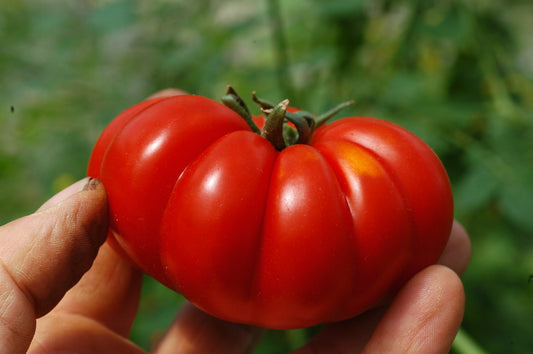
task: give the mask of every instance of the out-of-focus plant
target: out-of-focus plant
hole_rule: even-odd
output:
[[[171,1],[112,0],[60,1],[0,0],[0,219],[1,223],[34,210],[50,194],[84,175],[90,149],[103,127],[119,112],[157,90],[172,86],[218,99],[229,83],[240,92],[256,92],[277,102],[290,95],[292,105],[319,112],[340,100],[355,99],[358,104],[346,113],[375,116],[400,123],[421,137],[436,150],[450,173],[456,202],[456,217],[467,226],[473,241],[473,262],[464,277],[467,301],[463,331],[453,350],[463,352],[464,344],[473,342],[490,352],[523,353],[531,350],[533,327],[533,243],[533,217],[533,111],[533,45],[531,41],[533,6],[530,0],[492,1],[355,0]],[[149,337],[161,332],[171,319],[171,311],[160,306],[177,302],[179,298],[147,281],[140,317],[131,336],[147,348]],[[304,342],[315,329],[284,332],[270,331],[257,352],[283,352]]]

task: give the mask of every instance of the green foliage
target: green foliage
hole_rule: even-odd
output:
[[[244,96],[255,89],[260,96],[278,101],[290,95],[292,104],[319,113],[342,101],[355,98],[357,105],[345,113],[380,117],[400,123],[423,138],[435,149],[448,169],[456,200],[456,217],[465,224],[473,240],[473,262],[464,277],[467,300],[462,339],[467,338],[489,352],[523,353],[532,349],[533,281],[528,281],[533,273],[533,217],[533,107],[533,49],[530,37],[533,4],[528,0],[502,1],[343,0],[187,1],[132,1],[124,0],[60,1],[0,0],[0,199],[0,222],[4,222],[33,210],[56,191],[84,175],[91,148],[104,126],[119,112],[161,88],[172,87],[219,99],[228,83]],[[147,281],[140,317],[133,330],[133,338],[144,347],[169,323],[181,300]],[[257,352],[283,352],[305,340],[307,333],[272,331]],[[461,353],[460,339],[454,348]]]

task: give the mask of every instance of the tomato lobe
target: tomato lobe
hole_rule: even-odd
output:
[[[422,140],[395,124],[373,118],[349,117],[317,128],[308,144],[295,144],[277,151],[269,141],[252,131],[244,119],[226,106],[200,96],[185,95],[145,101],[126,110],[110,123],[97,142],[89,163],[88,174],[101,179],[107,189],[110,211],[109,242],[134,265],[183,295],[198,307],[225,320],[273,328],[298,328],[350,318],[382,303],[419,270],[437,261],[447,241],[453,218],[453,201],[448,177],[437,156]],[[255,116],[258,127],[263,127],[264,118]]]

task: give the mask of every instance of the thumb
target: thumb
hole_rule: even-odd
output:
[[[52,309],[63,296],[81,277],[90,267],[100,246],[105,240],[107,232],[107,197],[102,183],[96,179],[83,179],[52,198],[35,213],[0,227],[0,342],[8,352],[24,351],[29,344],[35,330],[35,319],[45,314]]]

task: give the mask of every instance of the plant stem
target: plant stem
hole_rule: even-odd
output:
[[[262,110],[265,109],[271,109],[275,107],[275,105],[269,102],[262,99],[258,98],[256,93],[254,90],[252,93],[252,98],[254,102],[260,106]]]
[[[461,327],[452,345],[452,349],[459,354],[486,354],[486,351],[481,348]]]
[[[303,116],[298,114],[299,112],[294,113],[286,112],[285,116],[288,121],[294,124],[298,133],[298,140],[294,143],[301,144],[308,144],[311,139],[312,129],[310,128],[314,125],[314,121],[311,116],[311,121],[309,121]]]
[[[295,97],[293,84],[289,72],[290,62],[288,52],[288,45],[285,37],[285,33],[281,16],[280,4],[280,0],[268,0],[269,14],[272,30],[272,37],[275,51],[277,58],[277,67],[276,67],[279,85],[285,97]]]
[[[246,105],[242,99],[231,86],[227,86],[227,90],[226,94],[221,99],[222,103],[240,115],[246,122],[250,127],[252,131],[258,134],[261,134],[261,130],[257,126],[253,120],[251,115]]]
[[[323,124],[327,123],[327,121],[328,121],[342,110],[347,107],[355,104],[355,101],[351,100],[353,101],[348,101],[340,104],[332,109],[317,117],[316,120],[316,125],[314,126],[318,127]]]
[[[289,100],[285,100],[275,107],[271,109],[264,109],[263,112],[267,115],[264,128],[263,129],[262,136],[272,143],[273,146],[279,151],[283,150],[286,146],[284,139],[283,132],[283,128],[285,119],[285,115],[287,108],[289,104]]]

